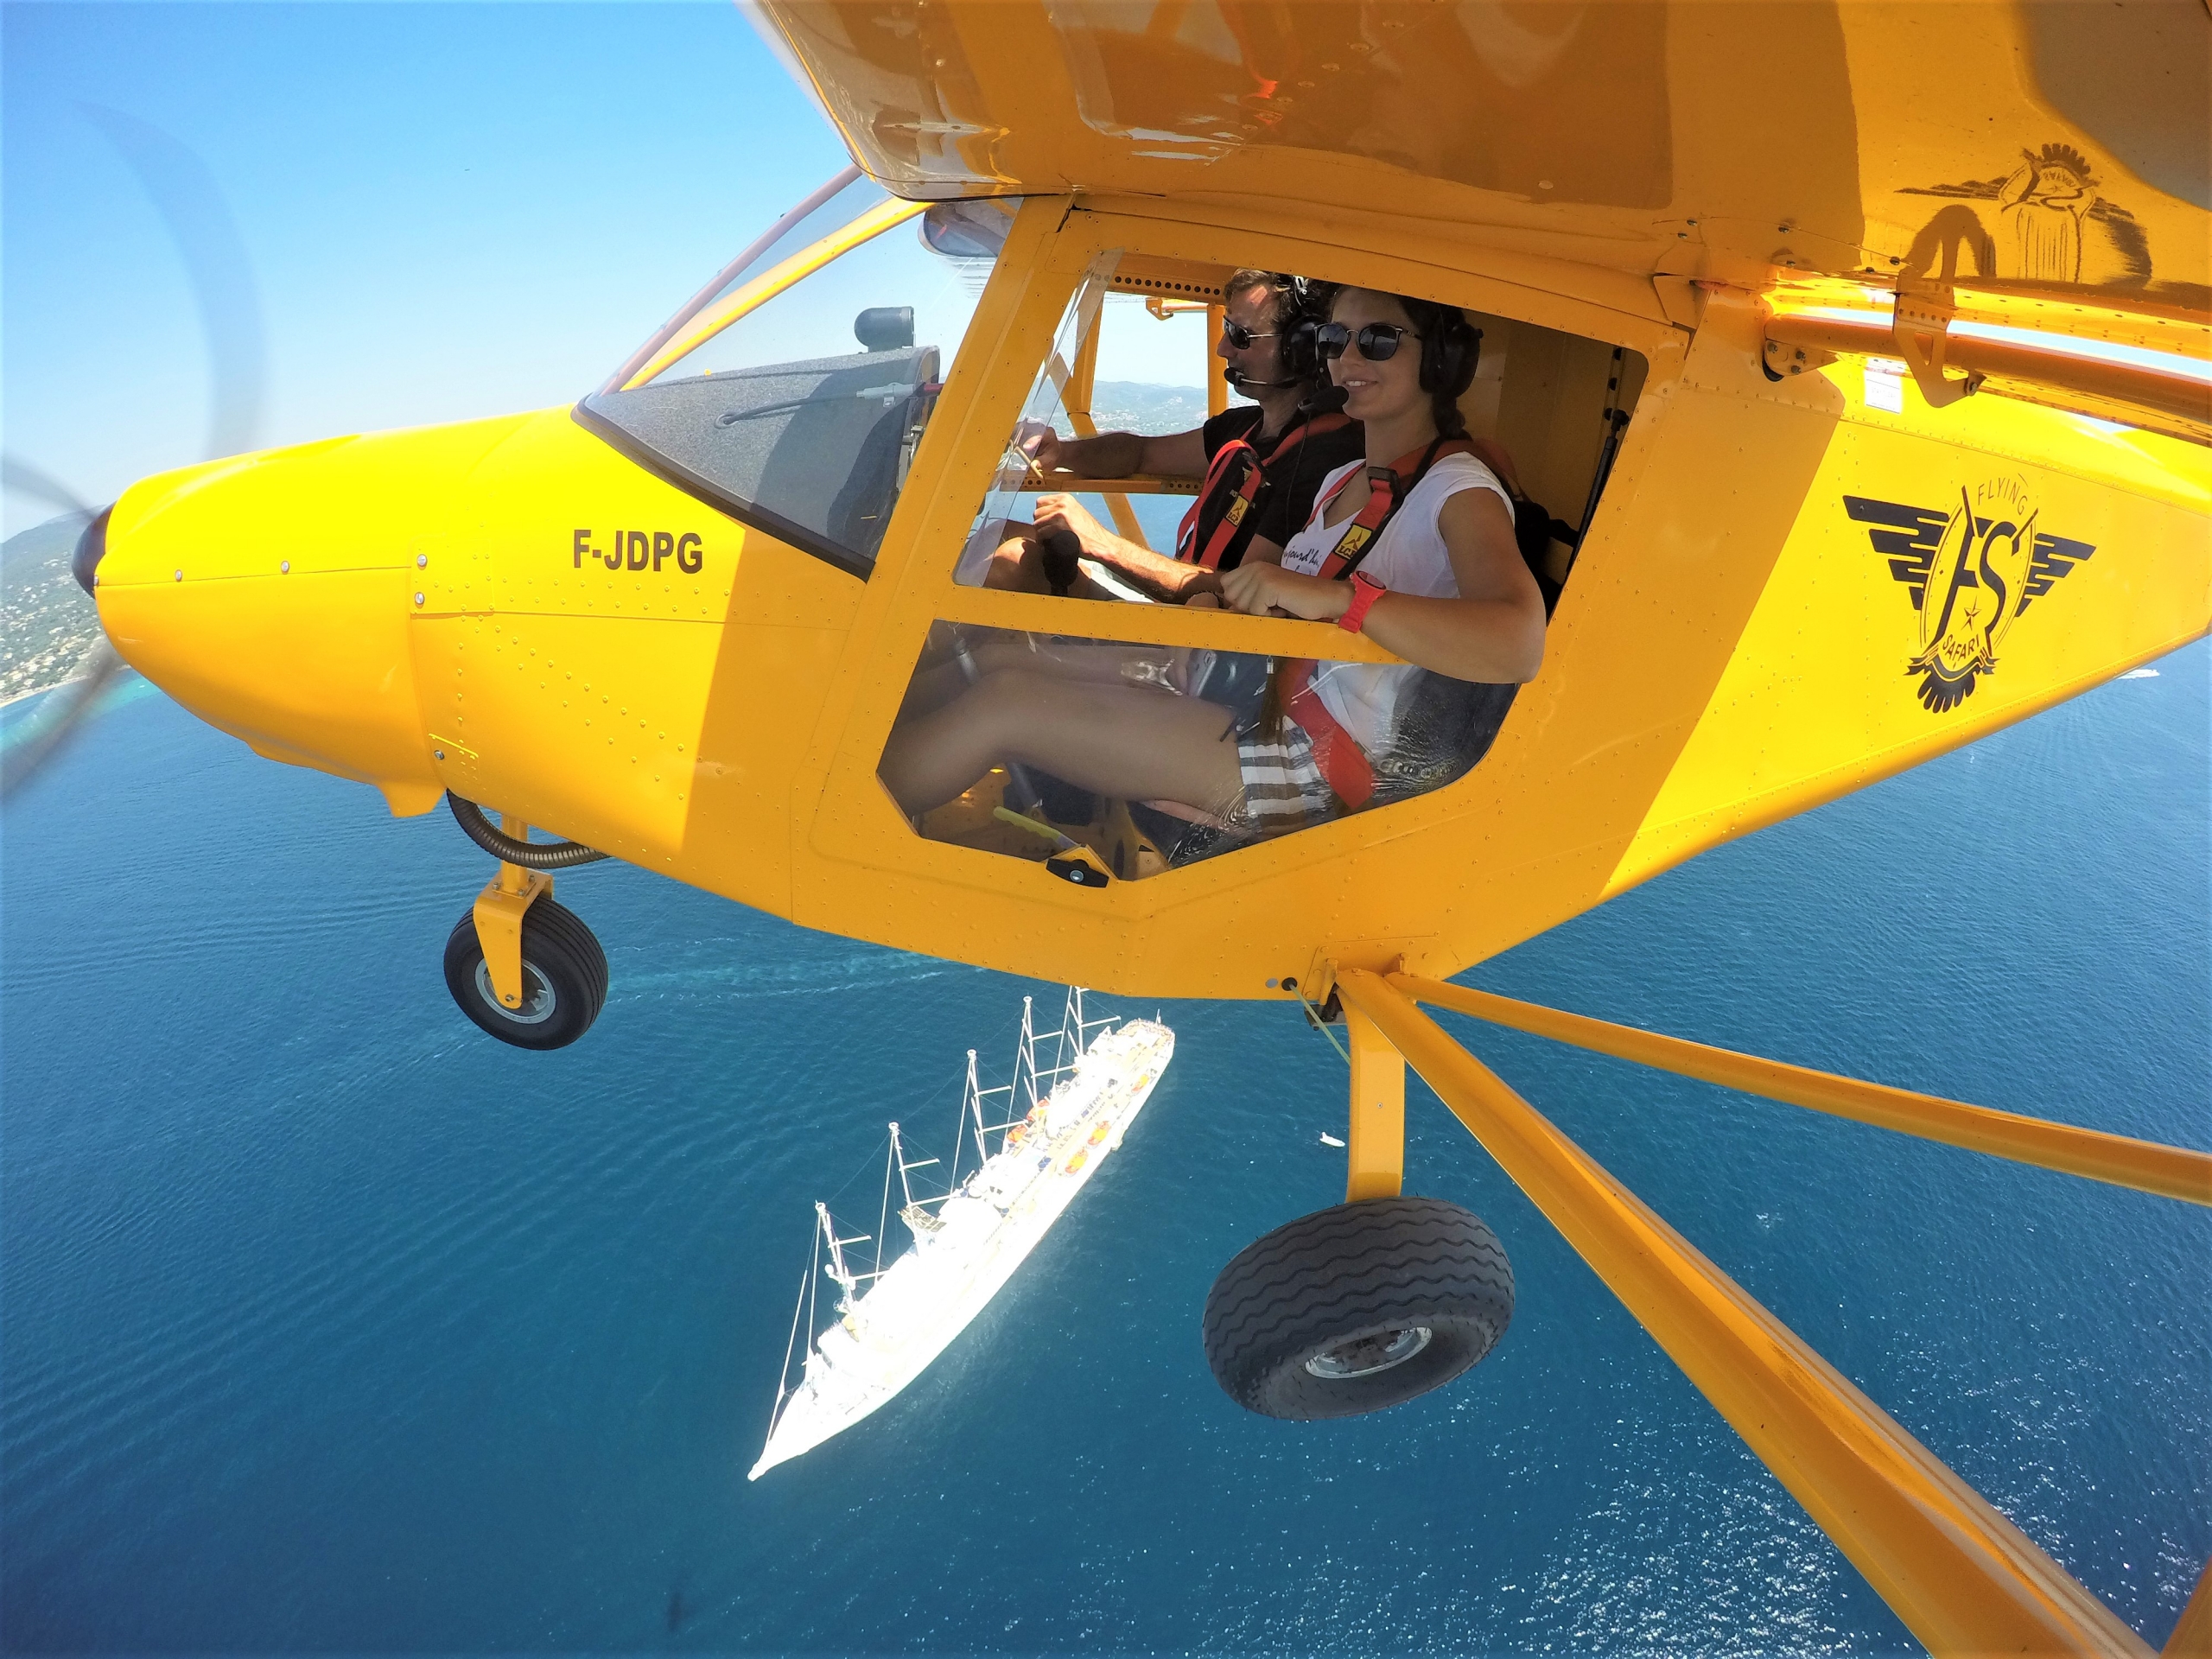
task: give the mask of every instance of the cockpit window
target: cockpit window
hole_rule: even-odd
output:
[[[1103,432],[1168,433],[1194,429],[1232,404],[1249,403],[1223,384],[1212,347],[1220,314],[1219,276],[1206,272],[1160,271],[1160,261],[1135,260],[1111,250],[1096,259],[1068,304],[1051,351],[1039,370],[1016,426],[956,563],[955,579],[964,585],[982,586],[1007,526],[1028,524],[1040,497],[1066,493],[1092,518],[1141,548],[1172,551],[1179,524],[1198,492],[1198,479],[1166,474],[1117,478],[1110,492],[1086,487],[1083,475],[1039,466],[1032,458],[1039,433],[1085,440]]]
[[[987,590],[932,627],[878,760],[877,779],[921,837],[1039,863],[1078,886],[1149,876],[1427,795],[1465,779],[1491,749],[1528,677],[1604,490],[1646,372],[1641,357],[1608,341],[1413,296],[1453,331],[1457,366],[1441,371],[1457,410],[1434,415],[1429,443],[1407,455],[1369,454],[1359,398],[1376,378],[1337,374],[1330,362],[1357,348],[1350,366],[1391,360],[1400,337],[1341,321],[1377,304],[1376,291],[1128,247],[1101,252],[1075,289],[953,566],[957,583]],[[1495,677],[1468,678],[1389,656],[1393,642],[1317,626],[1303,637],[1315,660],[1252,651],[1268,594],[1360,570],[1368,591],[1444,601],[1459,596],[1463,555],[1495,604],[1470,619]],[[1484,505],[1479,546],[1446,547],[1443,504],[1471,491]],[[1427,363],[1410,355],[1396,372],[1400,397],[1436,392]],[[1139,617],[1161,605],[1184,607],[1172,626]]]
[[[940,622],[931,630],[879,766],[879,778],[924,837],[1047,864],[1078,885],[1090,875],[1135,880],[1433,791],[1465,777],[1487,753],[1516,697],[1516,685],[1465,683],[1405,664],[1290,660],[1234,651],[1167,646]],[[1364,753],[1327,704],[1356,725],[1385,708],[1389,740]]]
[[[1003,236],[1007,210],[969,202],[955,216],[870,192],[860,196],[858,213],[808,241],[823,216],[765,251],[619,385],[587,397],[575,418],[652,471],[743,521],[858,575],[870,570],[925,424]]]

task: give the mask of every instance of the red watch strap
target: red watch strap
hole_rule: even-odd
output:
[[[1347,610],[1337,620],[1337,626],[1349,632],[1358,632],[1363,630],[1365,617],[1375,603],[1388,590],[1362,573],[1355,573],[1351,581],[1352,594]]]

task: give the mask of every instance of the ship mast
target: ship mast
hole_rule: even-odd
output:
[[[1017,1086],[1020,1084],[1027,1066],[1028,1104],[1033,1110],[1040,1103],[1037,1088],[1032,998],[1025,996],[1023,1000],[1023,1015],[1014,1069]]]
[[[900,1215],[918,1243],[924,1234],[935,1231],[941,1224],[926,1209],[927,1203],[941,1201],[947,1194],[916,1201],[907,1173],[913,1169],[934,1166],[940,1161],[934,1158],[910,1161],[906,1160],[899,1125],[893,1121],[889,1126],[892,1159],[896,1166],[904,1199]]]
[[[836,1234],[834,1222],[825,1204],[817,1200],[816,1205],[822,1236],[826,1243],[830,1258],[824,1270],[841,1287],[843,1294],[838,1305],[839,1312],[850,1312],[852,1295],[861,1275],[856,1275],[849,1266],[843,1253],[845,1246],[869,1241],[869,1235],[840,1238]]]
[[[960,1118],[957,1124],[955,1155],[949,1179],[956,1191],[959,1184],[960,1156],[971,1126],[977,1143],[979,1164],[988,1160],[990,1154],[985,1137],[986,1128],[982,1113],[982,1096],[977,1068],[977,1050],[967,1050],[967,1065]]]

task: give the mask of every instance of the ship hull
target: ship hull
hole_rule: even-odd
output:
[[[749,1479],[812,1448],[879,1410],[925,1370],[996,1295],[1122,1140],[1155,1088],[1173,1052],[1173,1035],[1163,1025],[1135,1020],[1096,1040],[1028,1121],[1032,1130],[988,1160],[939,1208],[938,1223],[821,1334],[809,1351],[803,1379],[783,1404]]]

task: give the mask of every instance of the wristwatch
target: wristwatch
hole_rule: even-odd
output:
[[[1347,609],[1337,620],[1337,626],[1349,632],[1358,632],[1362,631],[1366,615],[1376,601],[1389,590],[1363,574],[1357,571],[1351,579],[1352,593]]]

